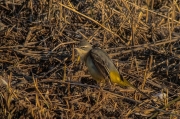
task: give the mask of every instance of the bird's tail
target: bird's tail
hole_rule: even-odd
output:
[[[126,84],[129,84],[127,85],[133,88],[139,92],[140,93],[147,98],[151,100],[151,101],[154,105],[156,103],[152,100],[151,99],[151,97],[146,94],[139,89],[137,88],[128,81],[129,80],[124,79],[124,82],[125,80]]]

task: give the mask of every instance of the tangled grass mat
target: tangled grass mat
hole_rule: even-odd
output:
[[[180,103],[179,99],[180,85],[180,11],[180,0],[170,0],[166,1],[158,0],[109,0],[45,0],[1,0],[0,3],[0,118],[6,118],[10,119],[21,118],[26,118],[30,119],[35,118],[71,118],[75,119],[84,118],[113,118],[111,119],[119,118],[140,119],[151,118],[166,119],[164,118],[176,119],[180,118]],[[88,40],[94,47],[98,47],[106,50],[121,74],[142,91],[148,95],[157,103],[152,105],[150,99],[146,99],[138,92],[130,88],[125,88],[113,85],[105,85],[99,88],[99,84],[91,78],[84,64],[79,62],[74,48],[78,46],[78,42],[82,39]]]

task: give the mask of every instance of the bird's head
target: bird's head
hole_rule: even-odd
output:
[[[77,51],[82,61],[84,61],[84,59],[92,48],[92,45],[88,42],[85,40],[81,40],[78,48],[75,48]]]

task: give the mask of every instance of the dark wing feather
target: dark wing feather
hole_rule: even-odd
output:
[[[107,60],[110,60],[111,61],[107,54],[107,52],[106,54],[103,50],[96,48],[95,48],[90,51],[90,55],[92,59],[93,62],[100,72],[101,72],[105,79],[109,78],[109,71],[108,64]]]

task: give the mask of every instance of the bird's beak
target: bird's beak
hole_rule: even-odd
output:
[[[82,51],[82,49],[78,48],[74,48],[77,52],[79,55]]]
[[[73,48],[78,52],[79,50],[79,48]]]

